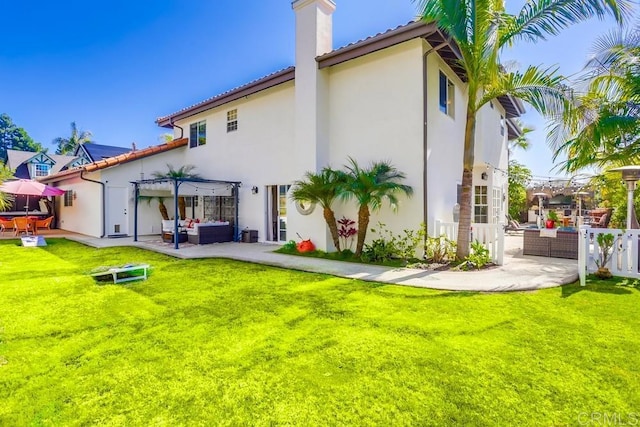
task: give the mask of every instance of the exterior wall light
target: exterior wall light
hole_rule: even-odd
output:
[[[255,195],[256,193],[257,195],[259,190],[257,186],[253,186],[251,189],[251,193]]]

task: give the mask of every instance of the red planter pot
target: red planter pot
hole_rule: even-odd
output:
[[[546,227],[547,229],[551,229],[555,228],[555,221],[550,219],[547,219],[546,222]]]
[[[315,250],[316,249],[314,244],[309,240],[304,240],[297,244],[297,250],[300,252],[311,252]]]

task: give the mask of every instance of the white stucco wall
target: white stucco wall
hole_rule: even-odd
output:
[[[56,197],[56,203],[58,215],[58,228],[69,231],[96,237],[102,236],[102,202],[100,185],[95,183],[82,180],[78,177],[58,183],[58,187],[67,191],[75,191],[76,197],[72,202],[72,206],[64,206],[64,196]],[[86,179],[100,180],[100,173],[85,174]]]
[[[388,161],[407,176],[403,183],[412,187],[415,191],[411,198],[399,197],[400,203],[396,213],[386,204],[371,216],[370,228],[380,221],[396,234],[407,228],[417,230],[423,221],[423,154],[422,49],[422,42],[417,39],[330,68],[329,120],[330,124],[330,165],[337,169],[347,164],[349,158],[355,159],[362,168],[375,161]],[[344,216],[357,220],[357,204],[355,200],[342,204],[336,204],[336,218]],[[313,233],[309,226],[322,230],[323,218],[318,214],[315,223],[308,222],[305,232],[308,236]],[[368,241],[377,236],[368,233]]]
[[[289,82],[200,114],[176,123],[185,129],[185,137],[189,137],[189,125],[205,119],[207,124],[207,145],[185,149],[183,163],[195,165],[196,170],[204,178],[243,182],[239,194],[239,229],[249,228],[257,230],[261,241],[266,239],[267,186],[290,184],[301,177],[295,170],[294,122],[295,118],[294,98],[294,84]],[[238,109],[238,131],[227,132],[227,111]],[[254,186],[258,187],[258,193],[253,195],[250,189]],[[295,233],[291,238],[295,239]]]
[[[466,106],[466,86],[437,54],[431,52],[427,58],[428,68],[427,76],[428,110],[427,120],[428,126],[428,148],[427,152],[428,160],[428,224],[429,230],[433,230],[435,220],[453,221],[453,208],[457,201],[457,185],[461,184]],[[455,86],[454,118],[439,110],[439,71],[443,71]],[[429,47],[425,44],[425,51]]]

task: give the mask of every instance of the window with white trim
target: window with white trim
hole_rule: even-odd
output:
[[[439,110],[453,118],[454,118],[455,96],[455,86],[444,73],[440,70],[439,79]]]
[[[206,121],[199,121],[201,122],[194,123],[190,125],[190,148],[192,148],[206,144]]]
[[[50,175],[51,165],[43,163],[35,163],[33,166],[33,176],[36,177],[41,177]]]
[[[69,207],[73,206],[73,191],[71,190],[66,190],[64,194],[64,205],[65,207]]]
[[[474,223],[488,223],[488,190],[487,186],[474,186]]]
[[[238,120],[237,109],[234,109],[227,112],[227,133],[232,132],[237,130],[238,128]]]

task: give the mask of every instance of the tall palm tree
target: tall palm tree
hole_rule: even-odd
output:
[[[413,191],[412,187],[399,183],[407,177],[386,161],[371,163],[368,168],[361,168],[353,158],[349,158],[349,164],[345,166],[346,170],[346,175],[344,179],[344,189],[339,196],[345,199],[355,198],[359,205],[357,242],[355,256],[361,255],[370,219],[370,208],[375,211],[381,208],[384,200],[388,201],[393,209],[397,209],[398,202],[397,193],[403,193],[408,196],[412,195]]]
[[[306,202],[319,204],[323,209],[323,216],[330,231],[334,246],[339,251],[341,250],[337,224],[334,211],[332,209],[332,205],[340,193],[343,187],[342,177],[345,175],[339,173],[328,167],[324,167],[319,173],[306,172],[304,180],[294,181],[291,197],[295,202]]]
[[[572,173],[589,166],[600,167],[611,164],[627,164],[640,161],[640,30],[638,28],[626,33],[619,29],[598,38],[594,46],[594,55],[585,68],[585,77],[587,90],[577,96],[575,104],[558,119],[552,133],[551,145],[555,149],[554,158],[564,153],[567,159],[561,165],[561,169]]]
[[[75,122],[70,123],[71,130],[71,134],[69,138],[59,137],[54,139],[52,143],[57,146],[56,154],[73,154],[78,145],[85,143],[89,143],[93,142],[91,138],[92,138],[92,134],[90,131],[86,131],[78,130]]]
[[[163,172],[156,171],[152,173],[153,177],[158,179],[167,178],[177,179],[182,178],[200,178],[200,174],[191,172],[195,169],[195,165],[183,165],[176,169],[173,165],[167,163],[167,171]],[[186,201],[184,197],[176,195],[178,198],[178,203],[179,215],[181,219],[186,219]],[[166,212],[166,208],[164,205],[162,198],[159,198],[159,210]]]
[[[556,0],[528,0],[517,15],[506,14],[503,0],[417,0],[422,20],[433,22],[457,44],[461,56],[459,63],[466,73],[468,102],[466,107],[462,183],[457,251],[456,258],[461,259],[468,257],[470,245],[471,202],[475,148],[476,115],[480,108],[492,100],[504,95],[511,95],[527,102],[544,115],[554,115],[562,111],[566,103],[566,95],[561,84],[562,79],[554,70],[530,66],[524,72],[508,71],[500,66],[499,55],[502,48],[522,39],[534,42],[556,34],[569,25],[596,16],[600,18],[611,13],[619,22],[631,7],[627,0],[584,0],[578,1]]]

